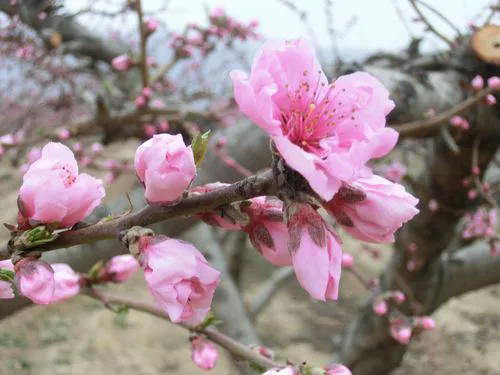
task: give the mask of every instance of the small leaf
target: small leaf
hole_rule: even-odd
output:
[[[217,323],[217,319],[215,314],[213,311],[209,311],[209,312],[203,322],[194,327],[193,326],[193,331],[200,332],[204,330],[208,327]]]
[[[24,245],[28,247],[32,247],[40,245],[54,241],[58,237],[58,233],[53,233],[51,229],[44,226],[39,226],[24,232],[21,236],[21,241]]]
[[[194,157],[195,163],[197,167],[200,167],[206,153],[209,139],[210,130],[202,134],[197,134],[194,138],[191,145]]]
[[[0,269],[0,280],[9,282],[13,282],[14,280],[15,274],[13,271],[6,269]]]
[[[102,260],[100,260],[94,264],[88,272],[87,274],[89,279],[92,280],[97,280],[98,275],[100,271],[104,266],[104,261]]]

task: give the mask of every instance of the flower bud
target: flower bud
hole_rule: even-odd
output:
[[[99,277],[104,281],[119,282],[123,282],[129,279],[137,270],[139,265],[137,261],[134,256],[129,254],[124,254],[126,255],[115,256],[110,259],[106,264],[104,268],[104,275]]]
[[[114,69],[118,71],[125,71],[129,69],[135,65],[135,62],[127,55],[121,55],[112,59],[111,64]]]
[[[473,89],[478,90],[482,89],[484,86],[484,82],[483,78],[479,75],[476,75],[471,81],[471,85]]]
[[[54,294],[51,303],[60,301],[65,300],[76,295],[80,293],[80,288],[81,276],[72,269],[69,265],[65,264],[52,264],[51,266],[54,272]]]
[[[210,370],[214,368],[218,357],[218,353],[216,347],[209,341],[202,337],[198,336],[191,340],[192,350],[192,360],[195,365],[201,369],[206,370]]]
[[[48,304],[52,302],[54,297],[55,282],[54,279],[54,270],[45,262],[37,259],[29,258],[23,258],[15,264],[16,276],[16,283],[21,294],[38,304]]]
[[[172,203],[180,199],[183,193],[189,186],[196,175],[196,168],[193,154],[191,147],[187,147],[184,143],[181,135],[159,134],[142,144],[137,150],[135,156],[135,169],[138,177],[145,187],[145,197],[148,202],[155,203]]]

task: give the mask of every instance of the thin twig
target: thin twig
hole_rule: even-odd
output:
[[[284,367],[285,365],[274,361],[268,358],[263,356],[239,342],[211,328],[200,328],[183,323],[178,324],[178,325],[192,332],[205,335],[208,339],[224,348],[234,355],[240,357],[265,368],[277,368]],[[96,289],[90,289],[85,291],[85,295],[97,300],[113,304],[124,306],[128,308],[147,313],[167,321],[171,322],[167,314],[161,309],[151,304],[120,297],[101,292],[96,293]]]
[[[435,8],[425,2],[421,0],[415,0],[430,11],[432,12],[442,20],[456,32],[457,36],[461,36],[462,35],[460,29],[448,18]]]
[[[448,38],[436,29],[423,13],[421,11],[417,5],[416,2],[418,0],[409,0],[410,3],[413,8],[418,15],[421,21],[427,26],[428,30],[435,34],[436,36],[451,46],[453,45],[453,42]]]
[[[146,31],[144,23],[142,9],[141,0],[135,0],[135,5],[138,18],[139,29],[140,37],[140,45],[141,75],[143,87],[148,87],[148,78],[147,55],[147,38]]]

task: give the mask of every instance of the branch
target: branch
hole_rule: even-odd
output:
[[[260,366],[267,368],[277,368],[285,366],[259,354],[241,343],[211,328],[199,329],[195,326],[191,326],[184,323],[177,324],[192,332],[199,333],[205,335],[208,339],[224,348],[234,355],[245,359]],[[147,303],[133,300],[108,294],[101,292],[97,293],[91,289],[84,294],[94,299],[110,304],[115,304],[120,305],[158,317],[169,322],[171,322],[167,315],[162,309]]]
[[[249,314],[252,320],[255,320],[260,313],[264,308],[269,301],[274,295],[278,290],[281,285],[287,281],[290,277],[294,275],[294,269],[291,267],[281,267],[273,272],[271,276],[267,279],[259,294],[252,300],[249,309]]]
[[[147,206],[139,211],[113,220],[93,224],[80,229],[70,230],[60,233],[57,239],[45,245],[30,248],[30,251],[45,251],[98,241],[98,240],[119,238],[120,232],[134,226],[146,226],[176,217],[210,211],[221,205],[258,196],[273,194],[275,188],[271,170],[258,175],[252,176],[228,186],[203,194],[189,196],[173,206]],[[0,259],[10,259],[8,245],[6,244],[0,248]]]
[[[457,251],[450,255],[444,255],[441,260],[441,264],[443,275],[441,290],[437,298],[436,307],[442,304],[448,300],[459,295],[488,286],[500,283],[500,256],[495,256],[491,254],[490,248],[489,244],[480,242]]]
[[[423,23],[427,26],[428,30],[435,34],[436,36],[445,42],[450,46],[453,46],[453,42],[444,35],[437,30],[430,22],[421,11],[416,4],[416,0],[409,0],[409,1],[411,5],[414,9]]]
[[[141,76],[143,85],[143,87],[148,87],[148,79],[147,56],[147,37],[145,27],[143,20],[143,16],[142,9],[141,0],[135,0],[135,5],[138,18],[140,41]]]
[[[492,88],[487,87],[453,107],[434,116],[428,119],[409,122],[408,123],[396,124],[390,125],[393,127],[399,132],[400,138],[409,137],[417,137],[415,138],[425,137],[437,131],[441,126],[446,125],[448,120],[454,115],[458,115],[464,112],[494,91]]]

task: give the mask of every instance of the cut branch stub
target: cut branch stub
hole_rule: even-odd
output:
[[[492,25],[487,25],[479,30],[473,35],[472,42],[472,47],[477,56],[482,60],[488,63],[494,64],[500,66],[500,26]]]

